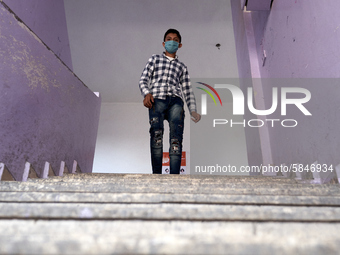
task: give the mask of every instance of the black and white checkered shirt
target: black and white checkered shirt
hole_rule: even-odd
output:
[[[194,94],[191,86],[189,74],[186,66],[176,58],[170,61],[163,52],[163,55],[153,55],[148,61],[142,73],[139,84],[139,87],[144,98],[147,94],[151,93],[154,98],[164,99],[168,96],[179,96],[183,101],[183,97],[184,97],[190,112],[197,112],[196,107],[196,103]]]

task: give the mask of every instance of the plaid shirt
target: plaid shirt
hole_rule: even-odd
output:
[[[190,112],[197,112],[196,107],[196,103],[194,94],[191,86],[189,74],[186,66],[176,58],[170,61],[163,52],[163,55],[152,55],[142,73],[139,84],[139,87],[144,98],[147,94],[151,93],[154,98],[164,99],[168,96],[179,96],[183,101],[183,95],[187,104],[187,105]]]

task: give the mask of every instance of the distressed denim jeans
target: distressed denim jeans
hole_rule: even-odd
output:
[[[156,174],[162,174],[163,141],[164,125],[164,120],[168,121],[170,130],[169,141],[170,145],[169,149],[170,165],[170,174],[179,174],[180,170],[182,150],[182,145],[184,125],[184,104],[181,98],[167,96],[165,100],[155,98],[154,101],[153,107],[149,109],[150,137],[151,160],[153,173]]]

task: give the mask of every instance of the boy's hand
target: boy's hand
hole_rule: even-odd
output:
[[[154,102],[154,99],[151,93],[150,93],[146,95],[143,101],[144,106],[150,109],[152,106]]]
[[[196,123],[201,119],[201,115],[196,112],[191,112],[191,119]]]

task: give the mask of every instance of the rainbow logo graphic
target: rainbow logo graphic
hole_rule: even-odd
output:
[[[201,109],[201,113],[202,115],[206,115],[207,113],[207,98],[206,94],[202,94],[201,101],[202,99]],[[222,102],[220,97],[216,90],[211,86],[207,84],[201,82],[197,82],[197,83],[205,86],[211,90],[217,97],[222,107]],[[217,104],[217,103],[214,96],[213,95],[210,91],[204,88],[198,87],[197,88],[202,90],[208,94],[213,100],[215,104],[216,106]]]

